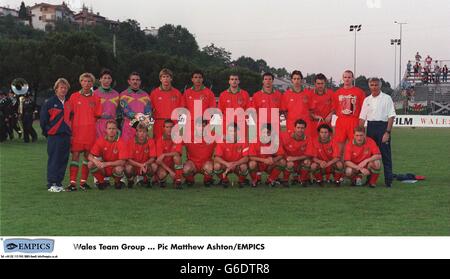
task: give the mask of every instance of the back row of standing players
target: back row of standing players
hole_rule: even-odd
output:
[[[204,74],[200,71],[192,72],[192,86],[182,94],[172,86],[173,73],[165,68],[159,74],[161,85],[149,94],[141,89],[141,76],[135,72],[130,74],[128,80],[129,87],[120,94],[110,87],[113,81],[111,71],[103,70],[99,79],[101,86],[93,92],[92,88],[96,77],[86,72],[80,76],[81,90],[72,94],[64,104],[64,122],[71,130],[70,150],[72,157],[70,164],[70,184],[65,190],[76,191],[79,168],[81,168],[80,189],[85,190],[90,188],[86,182],[90,171],[96,177],[99,189],[104,189],[108,184],[104,181],[105,176],[114,177],[115,187],[119,189],[125,186],[121,180],[124,175],[128,178],[128,188],[133,186],[137,175],[145,177],[141,183],[148,186],[155,182],[163,186],[167,175],[172,176],[175,187],[181,188],[182,183],[193,184],[195,173],[204,174],[204,183],[207,187],[212,184],[213,175],[217,175],[225,188],[229,184],[227,174],[236,173],[239,178],[239,186],[249,183],[255,188],[261,181],[261,172],[268,172],[267,182],[273,186],[280,184],[288,186],[292,174],[297,177],[295,181],[302,185],[308,184],[312,175],[317,183],[322,184],[324,180],[330,180],[332,175],[337,186],[343,181],[344,171],[355,182],[359,175],[370,175],[369,185],[375,185],[380,167],[380,153],[375,143],[364,135],[364,129],[358,129],[360,111],[366,94],[360,89],[353,86],[353,72],[345,71],[343,75],[344,86],[335,92],[326,87],[326,77],[322,74],[315,75],[315,88],[310,90],[303,87],[302,82],[303,77],[301,71],[294,71],[291,76],[292,86],[283,94],[273,87],[274,76],[270,73],[263,74],[262,88],[250,98],[248,92],[239,87],[239,76],[232,74],[229,78],[229,88],[221,93],[217,106],[214,93],[203,85]],[[182,106],[194,115],[194,100],[202,101],[202,112],[209,108],[218,107],[225,114],[227,108],[279,109],[286,117],[288,130],[280,135],[280,144],[273,154],[262,154],[261,149],[271,143],[238,143],[236,130],[238,125],[224,123],[226,134],[232,141],[222,143],[186,143],[187,161],[182,163],[182,145],[173,142],[170,135],[174,122],[170,120],[172,111]],[[155,120],[153,128],[153,139],[149,138],[147,126],[139,124],[135,129],[130,124],[138,114],[151,115]],[[50,111],[46,120],[45,114],[51,108],[44,106],[40,117],[44,133],[51,134],[45,125],[52,116]],[[118,108],[122,110],[124,118],[120,139],[116,120]],[[269,137],[273,128],[269,119],[260,132],[260,137]],[[59,179],[49,179],[49,187],[62,188]],[[334,137],[331,127],[332,114],[338,116]],[[203,121],[195,124],[192,120],[193,127],[208,124]],[[79,162],[81,153],[85,157]],[[347,141],[344,157],[344,145]]]

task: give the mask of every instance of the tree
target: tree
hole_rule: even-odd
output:
[[[215,46],[212,42],[211,45],[204,47],[202,50],[203,53],[215,60],[219,63],[223,63],[223,64],[227,65],[231,63],[231,52],[229,52],[223,48]]]
[[[157,38],[157,49],[162,52],[179,56],[186,57],[193,57],[198,54],[199,48],[195,38],[187,29],[179,25],[175,26],[170,24],[167,24],[159,28]]]
[[[24,20],[28,20],[29,18],[28,12],[23,1],[22,1],[20,6],[19,13],[19,18]]]
[[[239,67],[246,68],[254,72],[259,73],[261,72],[259,68],[259,66],[253,58],[249,57],[242,56],[240,57],[232,63],[234,66]]]

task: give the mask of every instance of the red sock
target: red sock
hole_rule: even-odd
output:
[[[330,180],[330,178],[332,171],[332,167],[330,166],[326,168],[325,171],[326,176],[326,180]]]
[[[238,176],[239,182],[244,182],[246,177],[242,175],[240,175]]]
[[[102,183],[104,183],[104,175],[100,172],[102,171],[98,170],[94,173],[93,174],[93,175],[97,180],[99,184]]]
[[[82,164],[81,173],[81,179],[79,179],[85,183],[88,178],[89,174],[89,170],[87,164],[82,163],[84,164]]]
[[[339,172],[334,172],[334,180],[337,181],[341,180],[343,176],[343,174]]]
[[[320,171],[317,171],[314,175],[315,180],[318,181],[322,181],[323,177],[323,176]]]
[[[269,177],[269,181],[271,182],[276,180],[279,176],[281,172],[281,170],[276,167],[271,171],[271,173]]]
[[[256,172],[251,172],[250,174],[252,181],[256,182],[257,180],[257,172],[255,171]]]
[[[77,181],[78,171],[79,168],[77,163],[77,165],[71,163],[70,168],[70,180],[72,182],[70,183],[75,182]]]
[[[186,181],[189,182],[194,182],[194,176],[193,175],[189,175],[186,177]]]
[[[370,186],[371,185],[375,185],[379,176],[379,174],[371,173],[369,181]]]
[[[223,174],[221,176],[221,180],[225,182],[226,182],[230,181],[228,180],[228,176]]]
[[[204,182],[208,182],[212,180],[212,176],[206,173],[204,175]]]
[[[183,169],[176,169],[175,172],[175,179],[179,180],[179,178],[180,180],[183,174]]]
[[[306,169],[301,169],[300,172],[300,181],[304,181],[303,182],[308,180],[309,179],[308,175],[309,177],[309,171]]]
[[[284,170],[283,173],[283,178],[286,182],[287,180],[288,182],[290,175],[291,172],[288,170]]]

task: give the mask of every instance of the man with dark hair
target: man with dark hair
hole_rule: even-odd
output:
[[[311,92],[305,88],[302,83],[303,76],[301,71],[296,70],[292,72],[291,77],[292,87],[287,89],[287,91],[282,95],[281,102],[281,110],[286,116],[286,127],[288,132],[291,133],[295,130],[295,122],[299,119],[303,119],[306,123],[307,126],[309,126],[310,118],[310,110]],[[309,136],[309,131],[305,133]]]
[[[206,109],[211,108],[216,108],[216,103],[214,93],[209,89],[205,87],[203,83],[204,79],[204,75],[202,71],[196,70],[191,74],[191,79],[193,86],[185,91],[183,95],[184,102],[185,106],[190,113],[191,125],[191,131],[193,134],[194,128],[195,117],[194,112],[194,105],[196,101],[201,103],[201,110],[202,116]]]
[[[315,76],[315,86],[310,95],[311,99],[310,106],[310,116],[312,120],[309,129],[309,133],[311,137],[316,138],[318,135],[318,126],[325,123],[331,126],[332,117],[333,113],[332,97],[334,93],[332,90],[327,88],[326,85],[327,79],[325,75],[320,73]]]
[[[259,118],[254,120],[258,123],[262,122],[263,123],[272,123],[272,114],[271,109],[281,109],[281,101],[282,97],[281,93],[277,90],[273,88],[274,75],[271,73],[264,73],[262,78],[264,78],[262,82],[263,86],[261,90],[254,93],[252,98],[251,107],[255,108]],[[267,117],[260,120],[260,115],[263,109],[267,109]],[[276,123],[280,124],[279,123],[279,113],[273,116],[277,119]],[[279,130],[279,128],[275,130]]]
[[[156,139],[155,138],[156,144],[157,158],[156,162],[159,166],[157,173],[158,178],[160,183],[160,187],[165,187],[164,179],[168,176],[166,175],[170,175],[174,181],[174,186],[178,189],[182,189],[182,181],[183,167],[181,155],[182,155],[182,145],[174,142],[171,137],[171,132],[174,125],[173,121],[167,118],[164,122],[164,131],[162,136]]]
[[[283,147],[279,144],[279,136],[274,133],[272,135],[272,125],[268,123],[262,125],[260,136],[257,142],[250,144],[249,153],[249,165],[250,175],[252,179],[251,183],[252,187],[256,187],[261,180],[261,172],[266,172],[269,176],[267,183],[274,187],[281,183],[277,180],[280,174],[286,168],[286,161],[283,157],[284,153]]]
[[[344,159],[346,168],[345,172],[346,176],[350,178],[352,182],[352,185],[358,186],[362,186],[362,175],[369,176],[368,183],[371,188],[376,187],[376,183],[378,178],[381,166],[380,160],[381,158],[380,151],[375,142],[370,138],[365,136],[365,129],[362,127],[355,127],[353,140],[346,145],[344,155]]]
[[[130,140],[127,144],[128,155],[128,159],[125,165],[125,172],[128,182],[128,188],[132,188],[134,184],[134,180],[135,176],[142,176],[143,180],[138,182],[139,186],[151,187],[153,174],[155,174],[158,166],[155,162],[156,158],[156,145],[154,140],[148,137],[148,127],[141,123],[136,126],[136,134],[135,139]]]
[[[229,125],[238,121],[237,116],[227,122],[227,109],[233,109],[235,110],[241,108],[245,111],[250,105],[250,100],[248,92],[243,89],[239,87],[240,82],[238,74],[230,74],[228,84],[229,82],[229,88],[221,93],[219,99],[218,103],[218,107],[221,111],[223,115],[223,121],[222,121],[224,128],[223,130],[225,131]],[[239,125],[246,125],[243,123],[239,123]]]
[[[239,188],[243,188],[246,183],[246,177],[248,174],[248,165],[247,167],[249,147],[247,143],[243,142],[239,142],[238,135],[238,127],[237,123],[231,123],[227,126],[226,137],[224,143],[218,143],[215,150],[214,167],[214,172],[220,177],[221,183],[224,187],[229,187],[228,173],[235,173],[238,177]]]
[[[324,180],[322,179],[325,174],[327,182],[331,182],[330,177],[333,172],[334,182],[338,187],[342,183],[343,179],[344,166],[340,158],[340,151],[338,146],[332,137],[332,128],[327,124],[322,124],[317,128],[319,137],[313,139],[312,143],[313,149],[313,157],[311,166],[311,170],[314,176],[314,178],[317,184],[322,185]]]
[[[194,177],[196,173],[202,173],[204,176],[204,185],[207,187],[211,186],[213,182],[213,159],[212,159],[214,151],[216,145],[215,142],[208,142],[203,138],[203,134],[202,132],[208,123],[208,120],[203,120],[200,116],[195,123],[194,132],[194,141],[189,143],[185,143],[186,150],[187,160],[184,164],[183,173],[186,178],[187,184],[191,186],[194,184]]]
[[[312,151],[311,140],[309,136],[305,135],[305,132],[307,128],[307,123],[302,118],[295,121],[293,132],[288,131],[282,134],[281,138],[282,146],[284,150],[284,157],[286,161],[286,168],[284,172],[284,179],[283,184],[287,186],[289,185],[289,176],[294,173],[299,174],[298,179],[298,183],[302,186],[306,187],[310,179],[309,175],[310,171]]]
[[[21,105],[20,117],[22,121],[23,126],[24,142],[26,143],[30,142],[30,136],[31,138],[32,143],[33,142],[37,141],[37,134],[34,128],[33,127],[33,122],[35,113],[37,113],[36,106],[36,104],[31,97],[31,93],[27,93],[23,98]]]
[[[118,136],[117,122],[114,120],[108,120],[106,123],[106,136],[103,138],[98,138],[90,151],[88,167],[97,180],[97,188],[100,190],[104,190],[108,185],[104,180],[105,176],[110,177],[114,177],[115,187],[118,190],[122,189],[125,185],[120,181],[124,174],[124,169],[125,163],[128,158],[127,146],[123,139]]]
[[[134,138],[136,131],[129,123],[133,121],[142,116],[147,118],[151,117],[152,113],[152,108],[150,99],[147,93],[141,89],[141,79],[140,74],[136,72],[132,72],[129,76],[128,80],[129,88],[120,93],[120,105],[124,115],[124,120],[122,128],[122,136],[125,142]]]
[[[112,84],[113,80],[111,70],[107,69],[103,69],[100,74],[99,78],[100,86],[94,91],[94,95],[101,99],[101,117],[97,120],[96,127],[96,136],[97,138],[106,136],[106,122],[109,120],[117,120],[117,112],[119,105],[119,93],[112,88]]]

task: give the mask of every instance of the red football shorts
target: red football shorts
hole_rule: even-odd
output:
[[[346,140],[351,141],[353,138],[354,134],[354,130],[359,124],[359,119],[357,118],[352,118],[346,117],[344,118],[338,118],[336,122],[335,133],[335,138],[336,142],[342,143],[346,141]]]

